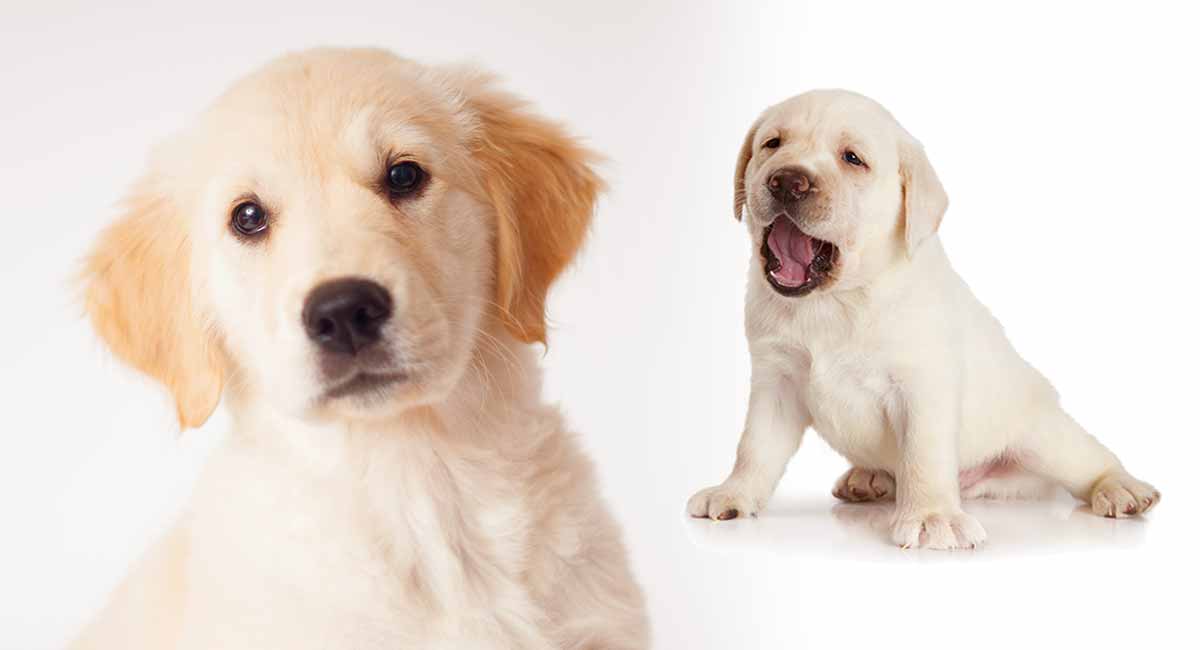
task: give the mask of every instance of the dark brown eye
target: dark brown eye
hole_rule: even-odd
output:
[[[411,194],[422,186],[427,176],[426,172],[414,161],[404,161],[392,165],[388,168],[386,182],[389,192],[396,196],[403,196]]]
[[[773,149],[778,148],[781,144],[781,139],[777,136],[766,141],[763,145],[764,148]]]
[[[238,234],[248,237],[255,237],[265,232],[268,226],[268,218],[267,213],[263,207],[252,201],[244,201],[236,206],[231,215],[231,226]]]
[[[845,162],[854,166],[865,166],[865,164],[853,150],[845,150],[842,157]]]

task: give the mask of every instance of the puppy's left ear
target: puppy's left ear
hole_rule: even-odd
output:
[[[494,88],[491,78],[477,75],[469,84],[464,97],[478,124],[472,153],[482,165],[482,186],[497,215],[495,301],[500,307],[503,324],[517,339],[529,343],[546,341],[545,301],[551,285],[579,250],[587,232],[598,195],[605,187],[591,166],[599,157],[578,143],[558,125],[532,113],[521,100]]]
[[[80,279],[86,309],[96,331],[118,358],[164,385],[173,396],[181,429],[198,427],[206,421],[219,403],[225,374],[224,358],[215,337],[194,305],[190,266],[191,244],[183,218],[166,195],[158,191],[155,182],[149,178],[138,185],[127,200],[123,217],[102,233],[86,260]]]
[[[910,259],[922,243],[937,231],[948,206],[948,197],[921,144],[908,134],[902,134],[899,154],[903,199],[903,219],[907,252]]]
[[[736,161],[733,186],[734,190],[733,210],[736,221],[741,221],[746,201],[745,184],[745,174],[754,151],[754,137],[763,120],[761,115],[751,126],[745,136]]]

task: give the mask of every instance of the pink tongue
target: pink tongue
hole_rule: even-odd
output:
[[[771,272],[772,277],[781,284],[789,286],[801,286],[807,281],[807,270],[814,257],[813,242],[811,237],[802,233],[787,217],[779,217],[774,223],[768,238],[768,245],[781,267]]]

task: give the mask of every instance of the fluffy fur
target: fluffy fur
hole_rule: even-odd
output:
[[[946,195],[920,144],[874,101],[845,91],[812,91],[767,109],[750,129],[738,158],[734,184],[734,215],[745,218],[755,252],[744,313],[753,366],[750,405],[734,469],[725,483],[700,491],[687,504],[691,516],[724,519],[755,514],[764,507],[810,425],[854,466],[834,486],[834,495],[848,501],[896,498],[892,537],[898,545],[937,548],[971,547],[984,541],[984,528],[961,508],[962,497],[1033,495],[1060,484],[1102,516],[1123,517],[1148,511],[1160,499],[1157,490],[1127,473],[1115,456],[1064,413],[1052,385],[1013,350],[1000,326],[951,267],[936,231],[948,204]],[[806,295],[787,297],[772,287],[764,266],[764,232],[781,214],[805,234],[835,244],[839,251],[829,279]],[[813,187],[787,209],[770,189],[772,175],[782,168],[802,169]],[[865,164],[851,164],[849,150]]]
[[[235,430],[203,472],[185,515],[135,568],[75,648],[548,648],[644,648],[649,641],[641,593],[631,575],[616,524],[600,501],[591,467],[555,410],[542,404],[536,354],[526,343],[545,340],[544,302],[549,287],[583,242],[601,183],[589,165],[591,153],[473,69],[424,67],[377,50],[318,50],[284,57],[238,83],[190,129],[157,152],[117,223],[101,236],[83,272],[86,307],[97,330],[117,356],[171,390],[183,428],[202,425],[223,397],[233,416]],[[301,323],[305,296],[324,281],[349,277],[372,279],[391,294],[395,315],[385,323],[377,364],[408,379],[347,396],[331,396],[329,372]],[[388,166],[398,159],[418,162],[429,176],[420,193],[396,199],[384,187]],[[250,241],[230,230],[230,211],[250,196],[270,215],[266,233]]]

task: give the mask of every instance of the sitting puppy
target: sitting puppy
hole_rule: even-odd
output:
[[[601,183],[590,168],[591,153],[476,71],[418,65],[377,50],[320,50],[284,57],[235,85],[190,130],[158,152],[118,223],[102,235],[85,267],[86,308],[96,329],[118,357],[167,386],[184,428],[202,425],[224,395],[235,429],[203,471],[185,516],[139,564],[75,647],[143,649],[644,648],[648,642],[642,596],[631,575],[617,526],[601,502],[591,468],[556,411],[541,403],[537,353],[527,344],[544,341],[546,292],[583,241]]]
[[[1059,483],[1101,515],[1119,517],[1147,512],[1159,499],[1158,491],[1128,474],[1116,457],[1062,411],[1052,385],[1013,351],[1000,326],[952,269],[936,233],[948,199],[921,147],[879,104],[845,91],[813,91],[768,108],[749,131],[738,158],[734,184],[734,213],[740,220],[744,207],[757,259],[751,267],[745,317],[753,369],[749,409],[733,472],[723,484],[700,491],[687,504],[690,515],[724,520],[757,513],[771,496],[805,429],[812,426],[854,466],[836,483],[834,495],[850,502],[896,497],[892,536],[897,545],[946,549],[972,547],[985,540],[984,528],[961,508],[961,497],[1033,494]]]

